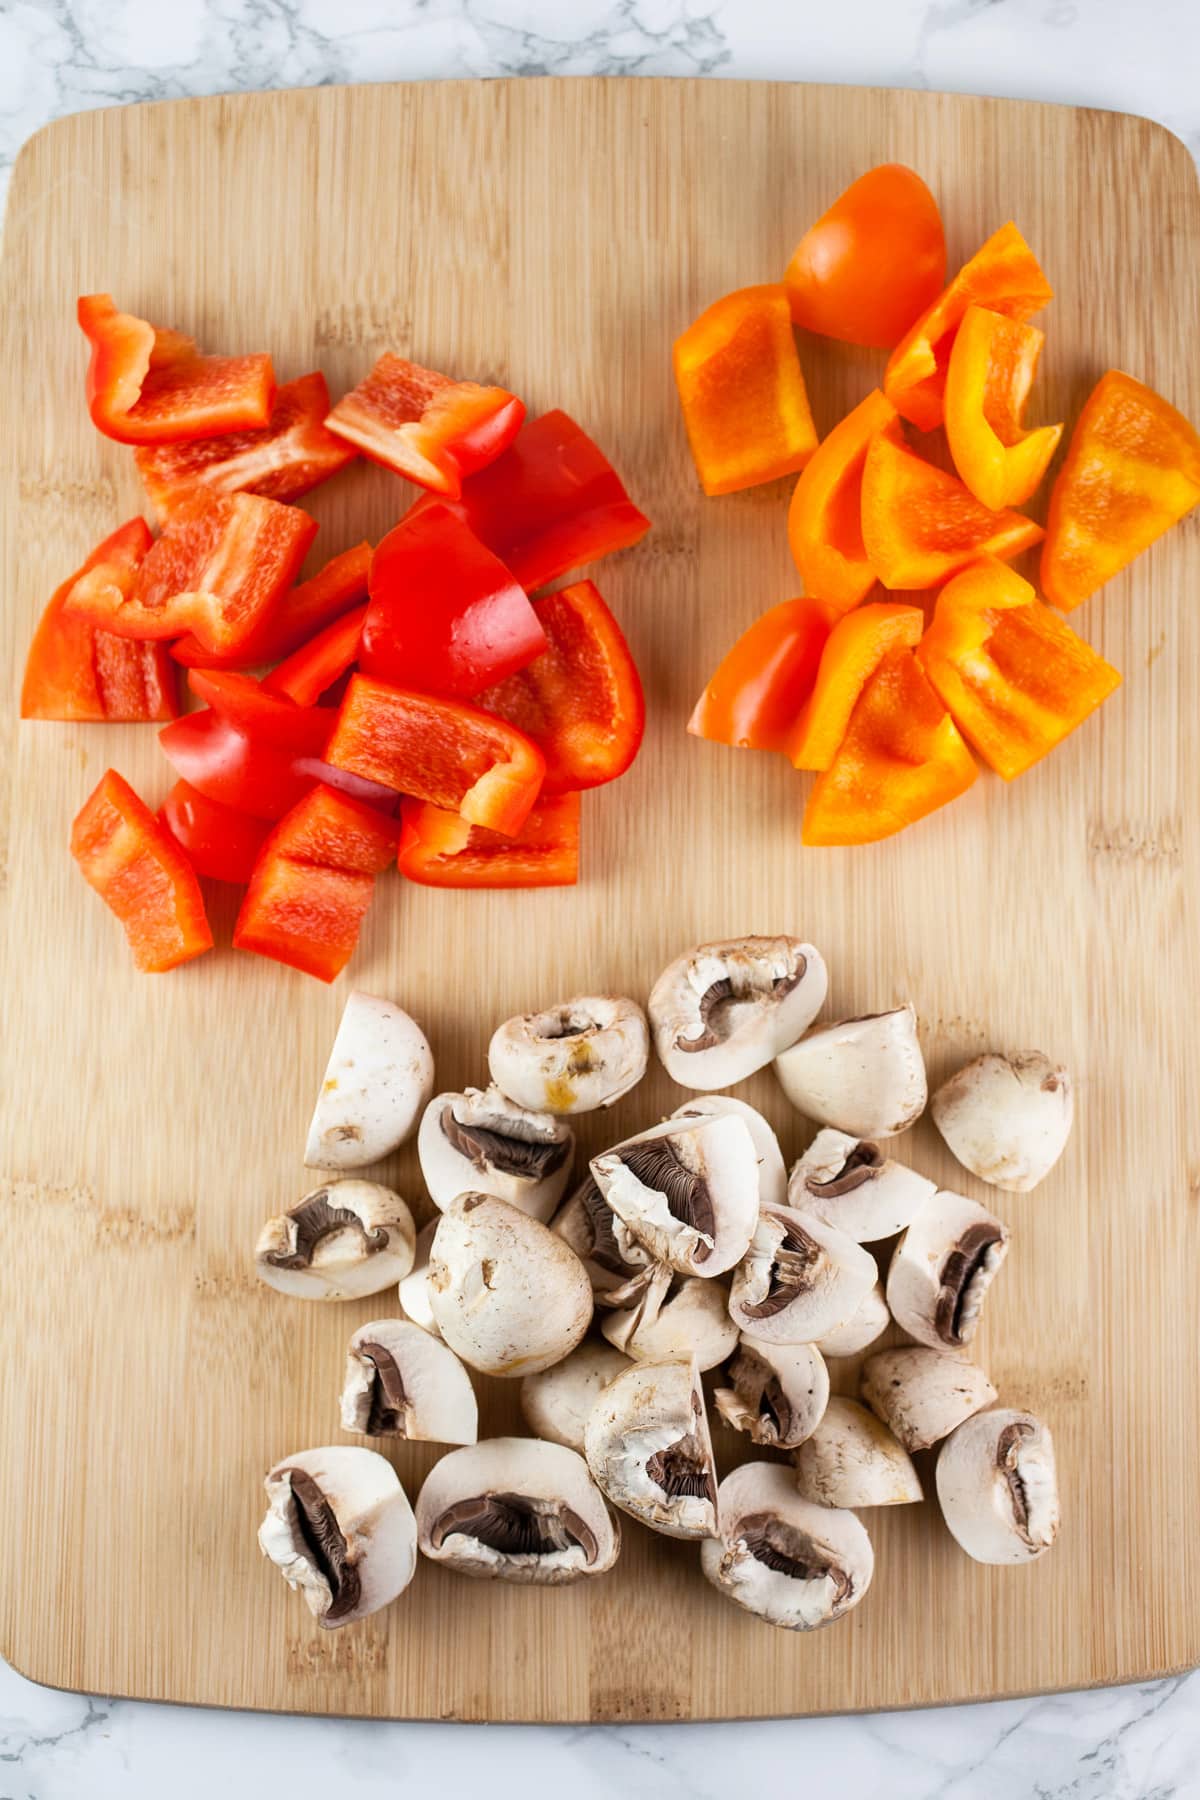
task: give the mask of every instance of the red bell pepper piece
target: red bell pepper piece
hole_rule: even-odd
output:
[[[571,793],[540,799],[516,837],[509,837],[468,824],[458,813],[446,811],[422,801],[404,800],[401,809],[403,828],[398,857],[399,868],[407,878],[422,885],[446,888],[507,888],[575,885],[578,879],[580,820],[580,795]]]
[[[132,444],[155,444],[265,428],[269,423],[276,385],[270,356],[263,354],[235,357],[199,356],[192,340],[175,331],[160,329],[134,316],[119,312],[109,294],[93,294],[79,298],[76,317],[92,348],[86,383],[88,410],[97,429],[116,441]]]
[[[619,625],[592,582],[584,580],[535,601],[533,609],[548,641],[546,651],[528,666],[479,697],[479,706],[517,726],[541,751],[547,765],[542,794],[557,794],[601,785],[621,775],[632,763],[644,735],[644,696],[637,668]]]
[[[370,604],[363,630],[361,664],[363,672],[385,682],[452,698],[470,698],[523,667],[546,650],[546,636],[525,592],[503,564],[447,506],[437,503],[407,517],[378,544],[370,566]]]
[[[814,688],[823,651],[837,611],[827,602],[811,598],[799,598],[778,604],[764,613],[746,630],[722,660],[693,711],[687,730],[697,737],[737,747],[788,752],[797,718]]]
[[[86,879],[122,923],[137,967],[146,972],[165,972],[211,948],[213,942],[196,876],[178,844],[122,776],[109,769],[72,823],[71,852]]]
[[[160,517],[165,518],[198,487],[217,493],[248,492],[292,502],[357,459],[357,452],[324,426],[330,398],[323,374],[314,372],[278,387],[267,427],[217,437],[136,448],[134,458],[148,494]]]
[[[540,791],[546,766],[540,750],[525,735],[500,719],[463,704],[397,689],[362,675],[352,676],[326,755],[332,765],[405,794],[460,813],[468,822],[512,836],[520,831]]]
[[[81,568],[56,590],[45,610],[29,648],[21,694],[21,717],[28,719],[108,721],[160,721],[175,718],[179,712],[177,672],[164,646],[138,643],[95,628],[88,621],[65,611],[66,599],[81,576],[101,563],[134,572],[153,543],[149,528],[139,516],[119,528],[94,549]]]
[[[611,464],[598,447],[566,413],[556,409],[526,422],[505,455],[466,483],[454,509],[528,591],[540,588],[569,570],[640,541],[651,523],[634,505]],[[423,495],[407,516],[436,503]]]
[[[331,982],[351,957],[373,892],[375,875],[389,866],[396,854],[401,823],[320,785],[293,807],[267,839],[256,864],[234,928],[233,946],[259,953],[312,974]]]
[[[201,493],[181,503],[141,565],[135,571],[116,571],[112,565],[99,565],[80,578],[69,596],[66,609],[122,636],[150,640],[176,638],[193,629],[204,647],[219,652],[240,649],[259,623],[268,617],[297,574],[317,529],[316,522],[300,510],[254,494],[212,495]]]
[[[263,687],[268,692],[288,698],[302,706],[312,706],[359,658],[364,623],[368,612],[367,604],[363,604],[334,621],[282,662],[264,678]]]
[[[211,799],[181,779],[166,797],[158,818],[180,845],[196,874],[223,882],[245,885],[250,880],[255,862],[271,828],[270,822]]]
[[[523,402],[503,388],[456,380],[389,353],[380,358],[363,382],[340,400],[327,417],[327,428],[385,467],[436,494],[458,498],[463,480],[497,458],[514,439],[526,414]]]
[[[333,558],[310,579],[294,587],[235,651],[219,654],[209,651],[190,633],[172,646],[172,658],[186,667],[245,669],[276,661],[300,648],[316,633],[367,597],[371,546],[366,540]]]

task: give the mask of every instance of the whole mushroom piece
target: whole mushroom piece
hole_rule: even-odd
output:
[[[861,1393],[867,1405],[910,1453],[925,1449],[949,1435],[960,1423],[994,1402],[998,1394],[982,1370],[962,1357],[922,1346],[885,1349],[868,1358],[863,1368]]]
[[[702,1390],[695,1362],[677,1361],[637,1362],[617,1376],[600,1394],[585,1427],[585,1453],[591,1474],[611,1502],[655,1531],[678,1538],[699,1539],[715,1535],[717,1528],[717,1480]]]
[[[728,1313],[728,1292],[720,1282],[696,1277],[682,1278],[671,1292],[669,1270],[667,1283],[656,1287],[650,1285],[635,1307],[606,1309],[601,1319],[601,1331],[607,1340],[632,1358],[653,1361],[694,1356],[701,1373],[716,1367],[728,1358],[737,1343],[738,1328]]]
[[[411,1270],[415,1251],[415,1226],[407,1203],[391,1189],[360,1179],[343,1179],[314,1190],[289,1211],[264,1223],[255,1246],[256,1273],[263,1282],[281,1292],[299,1298],[328,1301],[366,1297],[399,1282]]]
[[[776,1463],[754,1462],[742,1465],[725,1478],[719,1487],[720,1535],[707,1539],[701,1547],[701,1567],[706,1578],[724,1596],[772,1625],[794,1630],[814,1630],[837,1620],[861,1601],[870,1585],[875,1563],[868,1533],[852,1512],[813,1504],[798,1495],[785,1467]]]
[[[724,1094],[696,1094],[674,1110],[671,1119],[688,1119],[712,1116],[733,1115],[743,1120],[751,1136],[758,1161],[759,1201],[761,1205],[784,1204],[787,1193],[787,1177],[785,1164],[776,1134],[766,1118],[751,1105],[733,1096]]]
[[[907,1005],[892,1010],[817,1027],[775,1058],[774,1067],[785,1094],[804,1116],[858,1139],[872,1140],[897,1135],[913,1124],[925,1108],[927,1096],[926,1072],[918,1038],[915,1009]]]
[[[822,1129],[791,1171],[788,1186],[788,1204],[820,1218],[859,1243],[872,1243],[891,1237],[906,1228],[922,1204],[936,1192],[936,1184],[904,1164],[885,1157],[877,1144],[828,1127]]]
[[[824,1414],[830,1398],[829,1376],[822,1356],[814,1345],[774,1345],[755,1340],[743,1334],[728,1370],[731,1387],[717,1388],[713,1396],[719,1413],[731,1427],[748,1435],[755,1444],[781,1449],[796,1448],[813,1433]]]
[[[744,1120],[725,1114],[709,1118],[670,1120],[592,1159],[590,1166],[596,1183],[610,1209],[653,1256],[685,1275],[716,1276],[728,1270],[746,1253],[758,1214],[758,1166],[753,1141]]]
[[[797,1487],[802,1496],[819,1505],[835,1507],[867,1507],[913,1503],[923,1499],[921,1484],[907,1451],[873,1414],[853,1400],[834,1395],[813,1433],[793,1453]]]
[[[269,1508],[258,1533],[260,1548],[302,1597],[322,1628],[333,1629],[374,1613],[399,1596],[410,1583],[416,1564],[417,1534],[412,1508],[391,1463],[374,1451],[353,1445],[311,1449],[282,1459],[265,1477]]]
[[[360,1169],[393,1152],[410,1136],[433,1090],[434,1066],[431,1049],[420,1027],[399,1005],[356,990],[348,998],[336,1034],[309,1129],[304,1160],[308,1167],[336,1170]]]
[[[825,964],[817,949],[790,936],[725,940],[699,946],[672,962],[657,980],[647,1002],[655,1047],[670,1077],[684,1087],[709,1091],[735,1085],[766,1065],[807,1028],[819,1011],[828,988]]]
[[[631,998],[585,995],[539,1012],[511,1018],[497,1028],[489,1044],[488,1061],[492,1081],[503,1093],[523,1107],[559,1115],[574,1115],[610,1106],[642,1080],[649,1057],[649,1032],[644,1012]]]
[[[609,1344],[586,1341],[561,1362],[539,1373],[523,1377],[520,1387],[520,1406],[525,1422],[536,1437],[564,1445],[582,1454],[586,1421],[599,1394],[616,1376],[629,1366],[630,1359]]]
[[[961,1424],[941,1447],[936,1468],[936,1487],[945,1522],[962,1549],[975,1560],[987,1564],[1019,1564],[1035,1560],[1053,1545],[1059,1529],[1060,1511],[1053,1444],[1050,1430],[1032,1414],[1011,1408],[978,1413]]]
[[[874,1258],[858,1244],[812,1216],[787,1207],[762,1208],[747,1255],[733,1274],[729,1310],[740,1331],[767,1343],[798,1344],[814,1342],[852,1318],[878,1278]]]
[[[418,1131],[418,1158],[431,1200],[443,1211],[460,1195],[468,1192],[489,1194],[510,1203],[542,1222],[548,1221],[560,1201],[570,1175],[575,1139],[569,1127],[545,1112],[533,1112],[510,1100],[494,1085],[483,1091],[476,1089],[439,1094],[427,1106]]]
[[[1008,1253],[1009,1228],[979,1204],[955,1193],[939,1192],[919,1210],[893,1253],[886,1284],[887,1303],[897,1324],[919,1343],[934,1349],[958,1350],[970,1344],[975,1334],[989,1287]]]
[[[616,1560],[620,1546],[619,1525],[589,1473],[583,1458],[562,1444],[504,1436],[444,1455],[427,1477],[418,1496],[416,1514],[419,1548],[427,1558],[468,1576],[537,1585],[562,1585],[606,1572]]]
[[[474,1443],[478,1435],[478,1414],[475,1394],[465,1368],[448,1345],[409,1320],[381,1319],[361,1326],[350,1339],[340,1405],[342,1429],[367,1435],[464,1445]]]
[[[957,1160],[978,1177],[1006,1191],[1024,1193],[1037,1186],[1063,1154],[1073,1121],[1073,1089],[1067,1070],[1038,1051],[1012,1056],[989,1054],[978,1057],[947,1080],[934,1094],[930,1106],[934,1122]]]

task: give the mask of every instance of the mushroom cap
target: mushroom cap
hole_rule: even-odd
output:
[[[888,1305],[897,1324],[919,1343],[934,1349],[958,1350],[969,1344],[975,1335],[987,1290],[1008,1252],[1009,1228],[977,1202],[948,1191],[939,1191],[919,1210],[895,1248],[887,1276],[886,1291]]]
[[[513,1378],[540,1371],[565,1358],[585,1336],[592,1314],[592,1291],[583,1265],[560,1237],[516,1207],[492,1196],[466,1193],[454,1201],[439,1220],[431,1249],[428,1286],[430,1305],[442,1337],[465,1362],[482,1373]]]
[[[707,1116],[733,1115],[743,1119],[751,1135],[758,1161],[759,1201],[761,1205],[785,1204],[787,1191],[787,1178],[785,1164],[776,1134],[763,1114],[742,1100],[728,1094],[695,1094],[675,1110],[671,1116],[674,1120]]]
[[[926,1073],[918,1039],[915,1009],[910,1004],[884,1012],[817,1027],[775,1059],[775,1069],[786,1096],[808,1118],[862,1140],[895,1136],[912,1125],[924,1109],[927,1097]]]
[[[524,1376],[520,1386],[520,1407],[527,1426],[538,1437],[583,1453],[585,1423],[598,1396],[605,1386],[629,1365],[629,1358],[607,1343],[585,1340],[563,1361],[540,1373]]]
[[[462,1193],[485,1193],[506,1201],[543,1223],[549,1219],[558,1205],[570,1177],[575,1138],[569,1127],[546,1112],[533,1112],[508,1099],[494,1084],[484,1091],[472,1088],[437,1095],[424,1110],[418,1134],[418,1159],[431,1200],[443,1211]]]
[[[636,1085],[645,1073],[649,1054],[649,1033],[645,1013],[631,998],[607,996],[582,996],[538,1012],[510,1018],[497,1028],[489,1044],[488,1060],[492,1083],[521,1106],[561,1115],[583,1114],[612,1104]]]
[[[434,1466],[418,1494],[416,1516],[420,1550],[427,1558],[468,1576],[539,1585],[562,1585],[606,1572],[618,1558],[621,1531],[580,1454],[558,1443],[503,1436],[450,1452]]]
[[[399,1147],[412,1133],[433,1089],[434,1063],[428,1040],[413,1019],[395,1004],[357,990],[348,997],[333,1044],[308,1133],[304,1158],[306,1166],[334,1170],[357,1169],[378,1161]]]
[[[861,1390],[863,1400],[909,1453],[928,1448],[950,1434],[960,1423],[994,1402],[998,1394],[983,1371],[964,1357],[922,1346],[906,1346],[882,1350],[869,1358],[863,1368]]]
[[[439,1215],[436,1215],[419,1230],[416,1239],[413,1267],[399,1283],[398,1298],[404,1318],[436,1338],[441,1335],[433,1315],[428,1292],[429,1257]]]
[[[816,1340],[815,1347],[827,1358],[847,1357],[857,1355],[877,1339],[891,1322],[891,1316],[887,1306],[882,1283],[877,1279],[851,1317]]]
[[[300,1591],[322,1628],[332,1629],[369,1615],[391,1602],[407,1587],[415,1570],[417,1537],[414,1514],[396,1472],[386,1458],[367,1448],[343,1445],[311,1449],[282,1459],[266,1475],[268,1510],[257,1535],[262,1552],[279,1567],[291,1587]]]
[[[659,1533],[686,1539],[702,1539],[717,1531],[717,1481],[702,1389],[694,1361],[635,1362],[608,1384],[596,1401],[585,1428],[585,1452],[592,1475],[611,1502]]]
[[[793,1452],[796,1484],[801,1495],[819,1505],[838,1507],[866,1507],[913,1503],[924,1498],[919,1478],[906,1450],[871,1412],[853,1400],[834,1395],[813,1434]]]
[[[713,1277],[732,1268],[746,1252],[758,1214],[758,1163],[752,1137],[743,1119],[730,1115],[667,1121],[592,1159],[591,1172],[609,1208],[653,1255],[680,1273]]]
[[[672,962],[654,984],[648,1004],[655,1047],[670,1077],[682,1086],[703,1091],[732,1086],[765,1066],[805,1030],[820,1010],[827,990],[827,973],[823,959],[814,947],[787,936],[726,940],[698,946]]]
[[[938,1456],[935,1480],[945,1523],[963,1550],[977,1561],[988,1564],[1018,1564],[1035,1560],[1053,1545],[1059,1529],[1060,1513],[1053,1443],[1049,1428],[1033,1415],[1020,1410],[999,1408],[970,1417],[947,1438]]]
[[[608,1341],[634,1359],[655,1361],[694,1356],[701,1373],[718,1366],[730,1356],[737,1344],[738,1330],[728,1312],[728,1293],[722,1283],[697,1276],[679,1279],[673,1292],[669,1292],[669,1270],[668,1284],[651,1291],[645,1303],[629,1309],[608,1309],[601,1319],[601,1331]]]
[[[342,1426],[346,1431],[452,1444],[473,1444],[478,1438],[478,1414],[476,1398],[467,1371],[449,1346],[411,1321],[381,1318],[361,1326],[350,1339],[340,1405]]]
[[[719,1413],[732,1428],[747,1434],[756,1444],[781,1449],[795,1448],[811,1435],[823,1416],[830,1398],[829,1378],[824,1359],[815,1345],[775,1345],[754,1340],[743,1333],[728,1371],[732,1387],[715,1389],[714,1398]]]
[[[719,1484],[721,1535],[706,1540],[701,1548],[701,1570],[713,1586],[744,1609],[774,1625],[793,1630],[812,1630],[833,1622],[859,1603],[870,1585],[875,1563],[868,1533],[852,1512],[813,1504],[798,1495],[785,1465],[754,1461],[738,1467]]]
[[[811,1215],[786,1206],[762,1209],[747,1254],[733,1275],[729,1312],[742,1331],[762,1342],[795,1344],[815,1342],[852,1318],[878,1277],[874,1258],[857,1243]]]
[[[978,1177],[1005,1191],[1023,1193],[1035,1188],[1063,1154],[1073,1121],[1073,1087],[1067,1070],[1038,1051],[1008,1056],[988,1053],[973,1060],[942,1084],[932,1096],[931,1111],[935,1123],[957,1160]]]
[[[589,1168],[572,1193],[562,1204],[551,1222],[551,1229],[567,1243],[583,1262],[597,1298],[609,1290],[623,1289],[630,1281],[643,1275],[654,1262],[651,1252],[636,1240],[624,1223],[609,1208]]]
[[[904,1164],[884,1157],[877,1144],[825,1126],[793,1167],[788,1182],[788,1205],[809,1212],[860,1243],[878,1242],[904,1230],[923,1202],[936,1192],[936,1183]]]
[[[366,1297],[398,1283],[411,1270],[415,1252],[415,1226],[407,1203],[392,1190],[373,1182],[354,1178],[332,1181],[308,1194],[287,1212],[264,1223],[255,1246],[256,1273],[262,1281],[281,1292],[300,1298],[329,1301]]]

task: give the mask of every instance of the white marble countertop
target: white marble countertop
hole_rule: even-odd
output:
[[[1193,0],[729,0],[0,0],[0,185],[22,140],[50,118],[86,107],[222,91],[333,82],[531,73],[702,74],[930,87],[1091,104],[1151,115],[1175,130],[1200,159],[1200,2]],[[495,1727],[348,1722],[211,1712],[75,1696],[39,1689],[0,1665],[0,1800],[206,1800],[218,1788],[232,1797],[284,1790],[291,1800],[365,1799],[424,1786],[452,1798],[478,1786],[497,1798],[565,1789],[576,1800],[620,1793],[629,1800],[705,1800],[744,1786],[852,1800],[886,1791],[891,1800],[1157,1800],[1200,1795],[1200,1675],[1126,1689],[910,1714],[738,1726]]]

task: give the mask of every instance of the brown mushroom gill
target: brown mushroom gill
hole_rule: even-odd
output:
[[[482,1173],[489,1167],[497,1172],[541,1182],[560,1169],[569,1152],[568,1140],[529,1140],[485,1127],[465,1124],[455,1117],[451,1106],[443,1109],[440,1122],[443,1134],[454,1149]]]
[[[757,1303],[742,1303],[742,1310],[747,1318],[770,1318],[790,1305],[809,1285],[810,1273],[821,1261],[821,1248],[803,1229],[787,1221],[782,1239],[775,1252],[769,1275],[768,1293]],[[779,1219],[777,1214],[767,1214],[763,1216]]]
[[[431,1530],[433,1548],[440,1548],[448,1536],[459,1534],[473,1539],[503,1555],[549,1555],[581,1547],[589,1564],[597,1560],[598,1546],[594,1532],[578,1514],[561,1502],[511,1493],[490,1493],[457,1501],[440,1513]]]
[[[589,1174],[577,1190],[575,1195],[586,1216],[591,1234],[591,1242],[586,1254],[595,1263],[611,1273],[627,1276],[635,1266],[625,1260],[615,1233],[612,1214],[593,1178]]]
[[[646,1474],[668,1498],[691,1497],[706,1498],[715,1508],[717,1501],[716,1485],[712,1466],[707,1451],[698,1434],[691,1432],[652,1456],[646,1462]]]
[[[383,1227],[367,1230],[357,1213],[331,1203],[328,1190],[322,1188],[287,1213],[290,1249],[266,1252],[265,1262],[283,1269],[302,1269],[311,1265],[316,1247],[323,1239],[345,1229],[357,1230],[361,1237],[364,1250],[369,1255],[386,1248],[389,1234]]]
[[[805,1183],[806,1191],[815,1196],[834,1198],[843,1196],[872,1181],[885,1160],[877,1144],[865,1141],[856,1145],[836,1175],[824,1181],[808,1178]]]
[[[726,1010],[739,1002],[752,1001],[755,997],[754,992],[739,991],[731,977],[724,977],[711,984],[700,997],[697,1008],[703,1031],[695,1038],[676,1037],[675,1047],[678,1051],[691,1053],[709,1050],[726,1041],[729,1035],[728,1022],[725,1017]],[[800,957],[795,974],[777,978],[770,985],[771,1000],[781,1002],[799,983],[806,971],[806,958]]]
[[[997,1466],[1005,1478],[1010,1494],[1015,1522],[1020,1532],[1028,1542],[1029,1506],[1025,1485],[1019,1471],[1019,1458],[1022,1440],[1033,1435],[1033,1427],[1022,1421],[1015,1421],[1004,1427],[997,1438],[996,1455]]]
[[[627,1146],[618,1153],[621,1162],[641,1184],[662,1194],[673,1217],[683,1225],[711,1240],[715,1238],[715,1211],[706,1180],[683,1163],[675,1146],[667,1139],[654,1139]],[[693,1261],[706,1261],[713,1245],[700,1242],[692,1252]]]
[[[782,1440],[790,1431],[794,1422],[794,1414],[779,1378],[762,1358],[743,1348],[730,1365],[729,1373],[735,1388],[748,1402],[754,1402],[755,1388],[759,1388],[756,1405],[759,1416],[772,1427],[776,1438]]]
[[[769,1569],[799,1581],[810,1582],[831,1579],[834,1584],[834,1603],[840,1603],[850,1591],[851,1581],[845,1571],[832,1565],[823,1557],[809,1536],[776,1516],[764,1513],[745,1517],[739,1523],[737,1533],[750,1555]]]
[[[940,1271],[940,1286],[934,1314],[934,1327],[941,1341],[953,1345],[961,1344],[964,1311],[973,1285],[982,1271],[990,1253],[1003,1240],[991,1223],[979,1223],[969,1227],[948,1254]]]
[[[369,1392],[368,1412],[364,1429],[367,1435],[406,1435],[409,1405],[400,1371],[392,1355],[384,1346],[374,1342],[367,1342],[359,1345],[358,1354],[371,1368],[372,1374]]]
[[[360,1600],[361,1584],[358,1570],[350,1560],[346,1543],[333,1510],[316,1480],[305,1471],[292,1467],[281,1472],[289,1478],[295,1510],[295,1530],[308,1558],[327,1583],[331,1596],[330,1605],[323,1617],[327,1623],[335,1622],[354,1610]]]

